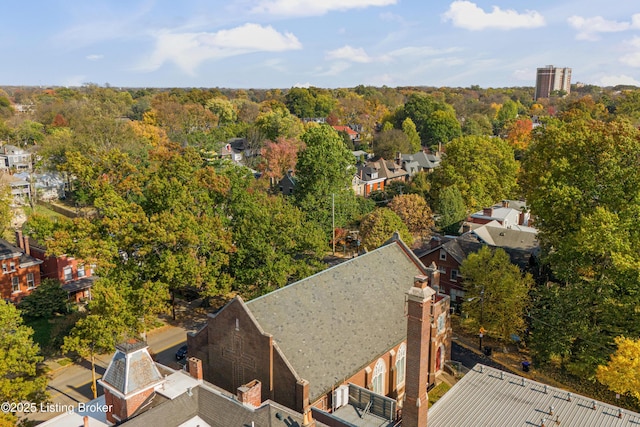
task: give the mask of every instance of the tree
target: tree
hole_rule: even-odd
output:
[[[422,138],[425,145],[434,149],[438,148],[439,144],[446,144],[462,135],[461,125],[456,118],[455,113],[452,109],[447,109],[445,110],[439,110],[435,111],[431,114],[422,131],[424,135]]]
[[[500,248],[493,250],[484,245],[477,253],[470,254],[463,262],[460,268],[460,272],[464,278],[465,295],[468,299],[463,304],[462,310],[469,314],[470,322],[474,329],[484,328],[491,334],[504,341],[508,341],[513,334],[519,335],[525,328],[525,313],[529,305],[529,298],[528,294],[533,284],[533,280],[529,272],[523,275],[518,267],[512,264],[506,252]],[[480,324],[480,316],[484,322]]]
[[[424,239],[430,234],[430,230],[434,223],[432,213],[424,198],[417,194],[396,195],[387,206],[400,217],[409,230],[414,236],[417,235]]]
[[[13,217],[11,206],[11,202],[12,198],[11,190],[9,185],[2,183],[0,186],[0,235],[4,235],[5,232],[11,224]]]
[[[214,114],[218,117],[218,121],[219,125],[224,125],[236,122],[237,118],[237,113],[236,108],[231,101],[223,98],[213,98],[208,100],[206,104],[206,108],[210,110]]]
[[[117,318],[100,316],[95,314],[91,314],[78,320],[68,336],[64,338],[64,343],[61,350],[66,353],[73,352],[84,358],[88,358],[91,364],[92,376],[92,383],[91,387],[93,394],[93,399],[97,398],[97,390],[95,364],[95,355],[110,352],[114,350],[116,344],[122,336],[122,329],[118,330],[118,326],[120,322]]]
[[[331,235],[332,196],[339,201],[346,198],[354,192],[350,189],[355,170],[354,165],[355,159],[335,130],[328,125],[310,127],[301,137],[306,147],[298,153],[298,160],[296,166],[296,204],[307,213],[309,219],[320,224],[325,232],[327,237]],[[339,223],[335,226],[345,226]]]
[[[50,318],[55,314],[63,314],[67,312],[68,293],[61,286],[56,280],[48,279],[44,279],[40,285],[30,294],[21,300],[18,307],[22,312],[25,317],[38,318],[36,317]]]
[[[415,124],[411,119],[412,118],[407,117],[402,123],[402,129],[403,133],[407,136],[410,147],[410,153],[416,153],[420,151],[422,147],[421,144],[421,140]]]
[[[306,220],[304,213],[292,205],[281,196],[268,196],[260,192],[249,193],[245,191],[237,192],[230,204],[229,214],[233,217],[232,226],[235,250],[230,259],[230,269],[237,287],[246,298],[258,296],[315,273],[320,269],[326,246],[325,236],[319,225]]]
[[[520,153],[524,152],[527,148],[531,140],[532,136],[533,122],[527,118],[525,119],[521,119],[515,120],[508,125],[506,131],[506,139],[511,147],[517,152]]]
[[[468,210],[481,208],[492,204],[496,201],[510,198],[516,189],[516,176],[519,168],[518,163],[515,159],[513,149],[502,139],[483,136],[466,136],[457,139],[448,144],[446,152],[440,166],[430,176],[433,189],[442,189],[455,185],[465,201],[465,205]],[[435,199],[439,197],[436,190]]]
[[[640,339],[633,339],[622,337],[615,338],[615,343],[617,347],[616,351],[610,357],[609,363],[598,367],[596,375],[597,379],[611,390],[617,393],[629,393],[640,401]]]
[[[297,155],[302,145],[300,141],[290,138],[279,137],[276,142],[267,141],[261,151],[261,155],[264,160],[261,170],[263,170],[265,176],[276,181],[282,178],[288,172],[294,170],[297,160]]]
[[[437,226],[446,234],[457,234],[460,223],[466,216],[466,209],[463,197],[457,187],[453,185],[440,190],[436,206],[436,211],[438,214]]]
[[[407,227],[399,216],[389,208],[377,208],[372,212],[365,216],[362,221],[360,227],[360,233],[364,247],[368,250],[372,250],[378,248],[385,242],[392,237],[393,233],[398,231],[403,241],[408,245],[413,244],[413,239]]]
[[[542,315],[562,321],[562,334],[554,332],[547,321],[534,322],[532,339],[536,354],[541,362],[560,360],[564,368],[577,375],[593,376],[598,365],[604,364],[609,354],[608,350],[618,335],[640,336],[640,325],[634,321],[638,304],[640,283],[637,273],[640,262],[640,234],[635,226],[640,210],[640,178],[637,173],[640,155],[640,132],[626,121],[615,120],[607,123],[601,121],[572,119],[569,123],[551,119],[536,133],[523,161],[522,187],[536,219],[542,251],[542,259],[552,281],[547,292],[554,294],[533,307],[534,315],[540,319]],[[572,301],[568,306],[560,301]]]
[[[0,398],[4,402],[19,402],[23,401],[36,402],[45,401],[47,380],[46,376],[38,370],[38,365],[43,359],[39,354],[40,350],[38,345],[32,341],[33,329],[24,325],[19,312],[13,304],[0,300]],[[4,420],[7,421],[12,418],[10,414],[5,414]]]
[[[384,130],[376,135],[373,144],[373,148],[376,155],[385,159],[392,160],[396,158],[397,153],[406,153],[413,152],[409,139],[405,133],[398,129],[392,129],[390,130]]]
[[[439,143],[446,143],[462,134],[460,123],[456,120],[455,112],[451,106],[439,100],[433,96],[418,92],[411,94],[402,108],[395,114],[396,128],[402,128],[402,123],[406,118],[410,118],[414,123],[421,138],[423,146],[437,147]]]

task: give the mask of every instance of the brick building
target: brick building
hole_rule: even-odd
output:
[[[0,293],[2,298],[7,301],[17,303],[23,298],[31,293],[40,283],[41,278],[39,265],[43,262],[29,255],[29,251],[15,246],[4,240],[0,239],[0,262],[2,265],[2,275],[0,278]]]
[[[255,379],[262,383],[262,400],[269,399],[304,414],[311,410],[321,416],[336,412],[356,395],[369,402],[380,402],[369,409],[393,418],[398,417],[405,397],[405,373],[410,366],[406,364],[412,354],[411,345],[407,343],[407,323],[406,310],[407,290],[415,282],[429,294],[428,301],[418,304],[428,322],[422,327],[420,363],[426,370],[425,387],[435,384],[435,377],[450,357],[449,298],[430,289],[440,280],[436,266],[425,267],[402,241],[396,236],[382,247],[305,279],[248,302],[237,297],[216,313],[210,314],[207,326],[188,336],[189,355],[202,360],[204,379],[228,391],[234,391],[241,385]]]

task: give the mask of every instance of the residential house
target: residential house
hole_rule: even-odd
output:
[[[401,154],[402,161],[407,162],[415,162],[418,164],[421,171],[432,172],[436,168],[440,166],[441,160],[441,156],[439,152],[432,153],[428,151],[420,151],[413,154]]]
[[[39,265],[43,262],[31,256],[28,249],[19,248],[0,238],[0,261],[2,265],[2,275],[0,279],[0,293],[2,298],[6,301],[17,303],[23,298],[31,293],[40,283],[41,279]]]
[[[97,277],[93,275],[93,266],[81,260],[64,255],[56,256],[47,253],[45,245],[30,238],[24,245],[25,249],[28,245],[31,255],[41,261],[40,267],[42,279],[48,278],[58,281],[63,289],[68,293],[69,299],[75,302],[80,302],[91,299],[91,289]],[[17,232],[17,240],[20,240],[20,232]]]
[[[294,174],[293,176],[293,171],[289,171],[276,183],[276,187],[281,194],[285,195],[291,195],[295,193],[296,181]]]
[[[532,222],[530,213],[524,201],[503,200],[501,203],[485,208],[481,211],[476,212],[470,215],[465,221],[469,227],[473,227],[473,223],[482,225],[494,221],[506,228],[517,227],[523,230],[529,230],[537,234],[536,228],[529,227]]]
[[[221,159],[228,159],[236,163],[241,163],[243,159],[243,149],[234,148],[231,143],[227,143],[219,150],[218,157]]]
[[[30,171],[32,168],[32,163],[31,154],[25,150],[15,146],[6,144],[0,147],[0,170],[4,170],[14,172]]]
[[[31,188],[30,183],[23,179],[18,176],[9,174],[5,172],[0,172],[0,185],[7,185],[10,187],[10,191],[13,198],[13,203],[16,205],[23,205],[29,202],[31,198]]]
[[[38,200],[49,201],[54,201],[59,200],[65,197],[65,181],[62,176],[56,173],[38,173],[23,172],[14,174],[14,176],[26,182],[33,182],[33,186]]]
[[[230,392],[254,379],[262,383],[262,400],[269,399],[303,414],[312,411],[315,419],[325,420],[350,401],[356,401],[363,409],[372,401],[367,410],[390,421],[396,419],[403,404],[403,418],[416,407],[416,399],[423,399],[426,414],[426,389],[435,383],[436,376],[450,357],[449,297],[436,294],[432,287],[437,285],[439,275],[435,265],[425,267],[397,235],[382,247],[248,302],[237,297],[218,311],[209,315],[207,326],[197,332],[188,334],[189,355],[203,361],[203,378]],[[409,372],[417,373],[410,380]]]
[[[361,162],[356,165],[357,169],[356,179],[353,183],[354,191],[358,194],[366,197],[373,191],[383,191],[386,185],[394,181],[406,181],[409,176],[408,172],[404,169],[401,161],[399,158],[394,161],[387,161],[380,157],[378,160],[372,161]]]
[[[351,141],[355,143],[360,142],[361,138],[361,136],[359,132],[355,131],[352,127],[348,126],[331,126],[338,132],[343,132],[347,134],[351,140]]]
[[[477,252],[484,246],[488,246],[492,248],[502,248],[509,256],[512,263],[517,265],[524,271],[530,270],[533,266],[539,252],[539,244],[536,233],[515,228],[506,228],[496,221],[481,225],[459,236],[433,237],[428,248],[417,250],[416,254],[423,263],[436,262],[440,273],[440,287],[439,292],[450,296],[452,308],[458,309],[464,298],[464,289],[463,282],[460,272],[460,267],[469,254]]]

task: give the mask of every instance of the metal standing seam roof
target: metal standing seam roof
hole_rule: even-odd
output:
[[[541,426],[543,418],[545,426],[582,427],[636,427],[640,425],[640,414],[540,383],[509,373],[478,364],[430,408],[428,415],[428,427],[468,427],[489,426],[494,427]]]
[[[310,382],[310,400],[314,400],[329,390],[338,382],[349,378],[375,359],[406,338],[406,322],[404,310],[405,293],[413,284],[414,276],[427,273],[418,259],[406,253],[401,242],[396,241],[373,251],[246,303],[248,308],[265,332],[271,334],[284,355],[299,376]]]

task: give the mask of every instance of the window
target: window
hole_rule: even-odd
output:
[[[381,359],[379,359],[375,366],[373,373],[372,384],[372,388],[373,392],[378,394],[385,395],[385,382],[384,380],[386,372],[386,367],[385,362]]]
[[[439,259],[443,261],[445,261],[447,258],[447,254],[445,250],[441,249],[439,253]]]
[[[398,350],[395,367],[396,369],[396,385],[398,386],[405,382],[405,377],[406,355],[406,346],[403,342]]]
[[[11,261],[10,264],[10,271],[12,272],[16,270],[15,266],[15,262],[13,261]]]
[[[6,263],[3,263],[2,265],[2,269],[3,273],[7,273],[8,271],[8,267]]]
[[[80,278],[85,277],[85,266],[83,265],[79,265],[77,271],[77,277]]]
[[[457,281],[458,275],[458,270],[454,269],[452,269],[451,272],[451,281]]]
[[[34,274],[32,273],[27,273],[26,277],[27,281],[27,286],[29,289],[33,289],[35,286]]]
[[[446,275],[447,273],[446,267],[440,266],[438,266],[438,270],[441,274]]]
[[[18,276],[14,276],[13,278],[12,276],[12,292],[17,293],[15,292],[20,292],[20,287],[19,278]]]
[[[65,267],[64,267],[63,271],[64,275],[64,279],[65,281],[69,281],[73,279],[72,270],[73,269],[69,266]]]

